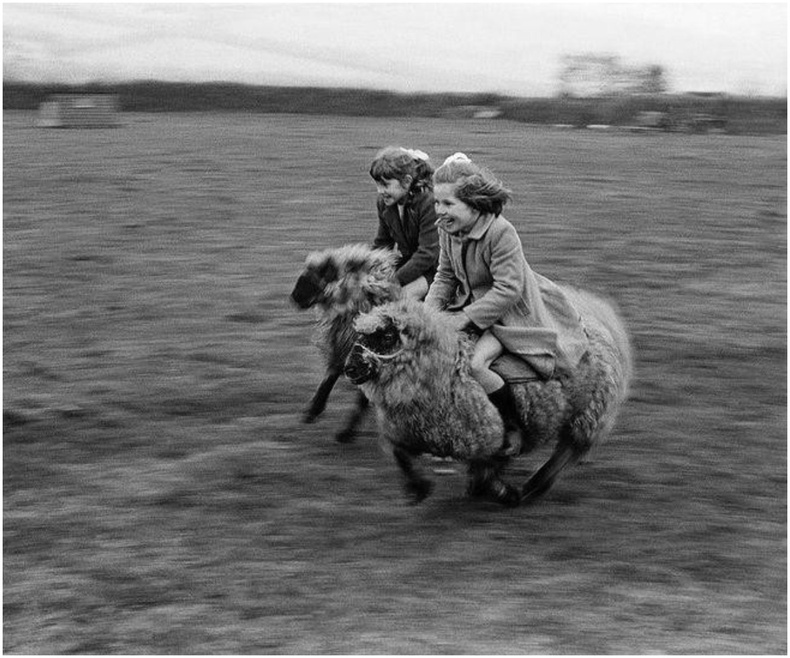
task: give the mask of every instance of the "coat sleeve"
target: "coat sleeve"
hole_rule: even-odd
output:
[[[522,244],[514,227],[508,223],[488,241],[485,257],[490,259],[488,266],[493,283],[490,289],[478,299],[464,308],[467,315],[476,326],[482,329],[486,329],[497,322],[521,300],[523,282],[526,274],[526,262],[524,258]]]
[[[377,201],[378,226],[377,233],[372,244],[372,248],[377,249],[392,249],[395,245],[395,241],[388,228],[383,218],[383,213],[384,205],[379,201]]]
[[[439,259],[437,271],[424,301],[426,306],[440,310],[444,310],[447,305],[454,299],[459,282],[455,275],[449,253],[449,240],[444,234],[440,240],[440,246]]]
[[[439,245],[438,230],[435,224],[436,217],[432,194],[424,194],[412,209],[412,221],[418,224],[418,244],[416,249],[408,260],[402,263],[396,273],[396,277],[401,285],[406,285],[435,268],[439,255]]]

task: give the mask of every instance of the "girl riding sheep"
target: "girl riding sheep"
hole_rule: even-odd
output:
[[[472,372],[502,416],[505,427],[504,451],[508,454],[519,454],[522,440],[515,400],[502,378],[489,367],[506,350],[528,363],[542,379],[548,379],[573,370],[587,348],[587,340],[579,314],[559,287],[531,269],[525,258],[521,241],[515,227],[501,215],[503,207],[511,198],[510,191],[489,171],[475,164],[465,154],[457,153],[445,161],[434,173],[434,191],[440,246],[438,270],[425,299],[426,306],[454,313],[456,329],[479,335],[471,362]]]
[[[420,300],[424,298],[435,275],[439,252],[439,243],[434,205],[432,176],[433,169],[426,154],[421,151],[394,146],[390,146],[381,150],[372,162],[369,172],[375,183],[377,191],[378,231],[372,246],[376,248],[397,248],[400,254],[395,275],[405,296]]]

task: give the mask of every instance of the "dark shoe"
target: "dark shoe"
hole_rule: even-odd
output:
[[[510,457],[516,457],[521,453],[523,445],[523,435],[520,429],[514,429],[516,430],[506,431],[502,451],[503,454]]]

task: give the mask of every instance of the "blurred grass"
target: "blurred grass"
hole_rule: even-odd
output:
[[[110,131],[35,130],[32,113],[4,113],[4,651],[19,653],[786,653],[786,142],[785,138],[555,132],[504,122],[221,115],[129,115],[126,128]],[[308,251],[372,238],[374,189],[365,172],[375,150],[389,142],[421,147],[437,161],[459,149],[493,168],[512,188],[516,199],[506,214],[519,228],[530,264],[548,277],[606,293],[619,304],[634,336],[638,376],[614,436],[596,450],[593,462],[571,470],[540,505],[511,511],[465,500],[463,472],[437,478],[436,493],[418,508],[403,505],[396,468],[376,444],[372,420],[358,443],[341,447],[331,438],[353,401],[353,389],[341,381],[325,416],[313,426],[300,425],[299,414],[321,376],[321,362],[311,343],[312,318],[291,308],[287,296]],[[535,458],[515,464],[511,478],[523,481]]]

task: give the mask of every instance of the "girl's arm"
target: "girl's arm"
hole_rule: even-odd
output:
[[[439,260],[436,274],[427,294],[424,303],[428,306],[440,310],[444,310],[447,305],[453,300],[459,282],[455,275],[449,255],[449,250],[448,239],[446,235],[440,236],[440,245]]]
[[[377,234],[373,242],[372,247],[375,249],[390,249],[395,246],[395,242],[384,223],[380,218]]]
[[[522,244],[514,227],[509,222],[490,240],[490,259],[489,268],[493,283],[491,289],[476,301],[463,309],[474,324],[481,329],[486,329],[498,321],[519,302],[522,296],[522,289],[526,268]]]
[[[439,243],[438,230],[435,224],[436,220],[436,215],[432,195],[426,194],[412,207],[413,217],[419,224],[418,246],[409,259],[401,265],[396,274],[401,285],[407,285],[430,270],[436,265],[439,254]]]
[[[391,235],[382,217],[384,207],[383,203],[377,200],[378,228],[377,233],[372,245],[372,248],[377,249],[392,249],[395,245],[395,240]]]

